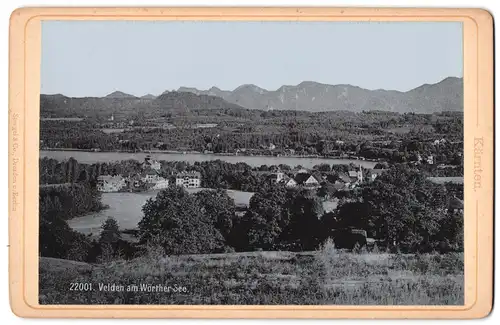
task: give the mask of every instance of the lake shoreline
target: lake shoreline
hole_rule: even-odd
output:
[[[324,164],[335,165],[346,165],[353,164],[357,166],[360,165],[367,169],[372,169],[379,162],[352,158],[333,158],[314,156],[291,156],[247,155],[202,153],[166,151],[136,152],[113,151],[111,152],[79,150],[46,150],[44,149],[40,151],[40,158],[50,158],[62,161],[67,160],[72,157],[80,163],[85,163],[89,164],[98,163],[114,163],[128,160],[143,161],[149,156],[158,161],[182,161],[191,163],[221,160],[231,164],[245,163],[252,167],[257,168],[263,165],[269,166],[273,165],[277,166],[281,164],[287,165],[293,167],[301,166],[301,168],[311,169],[316,165]]]
[[[72,148],[44,148],[39,151],[81,152],[96,153],[113,153],[136,154],[173,154],[188,155],[192,154],[209,156],[232,156],[247,157],[282,158],[304,158],[327,159],[336,159],[357,160],[371,162],[381,162],[381,160],[373,159],[369,159],[360,157],[356,158],[352,158],[340,156],[332,156],[310,155],[277,155],[279,156],[271,155],[250,154],[238,153],[206,153],[198,151],[159,150],[158,149],[145,151],[134,151],[112,150],[113,151],[99,150],[80,149]]]
[[[119,225],[120,232],[137,230],[139,221],[143,218],[142,206],[151,198],[155,198],[162,190],[157,189],[143,192],[103,192],[101,199],[103,206],[107,206],[107,209],[92,212],[67,220],[68,225],[74,230],[86,235],[98,236],[101,230],[102,223],[109,217],[115,218]],[[225,189],[228,196],[234,200],[235,206],[243,206],[248,207],[254,192],[248,192],[229,189]],[[188,193],[193,194],[205,190],[217,190],[209,188],[195,188],[186,190]]]

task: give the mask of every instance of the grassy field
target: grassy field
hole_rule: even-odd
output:
[[[365,305],[462,305],[464,300],[463,254],[433,255],[356,254],[339,251],[327,246],[320,251],[303,253],[281,252],[260,252],[162,257],[153,250],[146,256],[129,261],[116,260],[100,265],[91,266],[75,262],[43,258],[40,259],[40,304],[246,304]],[[69,290],[73,283],[92,284],[91,291],[88,284],[83,290]],[[119,286],[123,291],[105,291],[104,284]],[[161,285],[164,292],[150,292],[146,284],[154,286]]]

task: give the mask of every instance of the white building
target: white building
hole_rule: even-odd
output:
[[[269,176],[271,183],[272,184],[276,184],[282,182],[284,178],[284,173],[282,172],[278,172],[274,173]]]
[[[125,179],[120,175],[116,176],[104,175],[102,175],[97,177],[97,187],[98,191],[105,192],[117,192],[124,188],[126,185]]]
[[[182,172],[177,174],[176,177],[176,184],[177,186],[181,186],[187,188],[199,188],[201,185],[201,175],[200,173],[196,171],[191,171],[193,172]]]
[[[150,184],[152,190],[153,189],[163,189],[168,187],[169,185],[169,180],[159,175],[156,171],[152,170],[147,171],[142,174],[141,175],[141,180],[143,183]]]
[[[164,178],[160,177],[160,181],[159,179],[152,188],[154,190],[160,189],[164,189],[169,187],[169,180]]]
[[[426,160],[427,164],[433,165],[434,163],[434,159],[433,155],[429,155]]]
[[[145,172],[141,175],[142,181],[145,183],[155,183],[163,179],[157,172],[153,170],[148,170],[150,171]]]

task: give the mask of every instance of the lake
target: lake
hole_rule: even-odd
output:
[[[231,163],[236,163],[243,162],[253,167],[258,167],[262,165],[274,165],[285,164],[293,167],[300,165],[306,168],[311,168],[315,165],[324,163],[334,165],[348,164],[353,163],[362,167],[372,169],[378,162],[349,159],[314,158],[302,157],[283,157],[261,156],[243,156],[225,155],[192,153],[150,153],[143,152],[139,153],[115,152],[98,152],[76,151],[64,151],[40,150],[40,158],[46,157],[61,160],[66,160],[72,157],[81,163],[85,163],[90,164],[100,162],[113,162],[132,159],[139,161],[143,161],[148,154],[155,160],[176,161],[185,161],[190,163],[207,161],[219,159]]]
[[[109,217],[113,217],[118,221],[120,229],[136,229],[139,221],[143,218],[142,207],[149,198],[156,196],[159,190],[153,191],[137,193],[102,193],[102,203],[109,206],[109,209],[104,210],[69,220],[68,221],[69,226],[79,232],[86,234],[99,235],[102,223]],[[237,206],[248,206],[250,199],[254,193],[250,192],[244,192],[232,190],[227,190],[228,195],[233,198]],[[194,193],[204,189],[200,188],[198,189],[187,189],[187,192]]]

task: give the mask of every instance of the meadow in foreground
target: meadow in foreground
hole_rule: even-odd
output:
[[[294,253],[290,252],[262,252],[176,256],[164,257],[153,249],[145,256],[128,261],[115,260],[96,265],[46,258],[40,258],[40,304],[193,304],[254,305],[259,304],[342,305],[460,305],[464,303],[463,253],[409,255],[378,253],[352,253],[335,250],[332,245],[327,244],[315,252]],[[92,284],[92,290],[70,291],[71,283]],[[170,286],[171,292],[153,292],[145,288],[148,284],[152,286]],[[103,285],[122,285],[122,291],[107,291]],[[127,291],[128,285],[137,285],[138,291]]]

